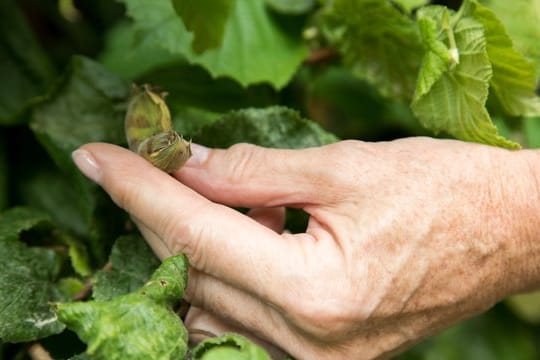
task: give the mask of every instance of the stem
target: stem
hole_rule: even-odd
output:
[[[39,343],[34,343],[30,345],[28,349],[28,353],[29,357],[33,360],[54,360],[45,348]]]
[[[450,25],[450,21],[448,13],[448,9],[444,9],[444,11],[441,20],[441,27],[447,34],[449,42],[449,53],[451,62],[451,68],[455,67],[455,65],[459,64],[459,51],[457,47],[455,39],[453,30]]]
[[[320,48],[312,50],[308,56],[304,61],[306,65],[320,65],[337,59],[341,56],[335,49],[327,47],[328,48]]]
[[[90,294],[92,290],[93,285],[93,281],[94,280],[90,279],[83,285],[83,287],[78,293],[73,296],[73,301],[78,301],[86,299]],[[109,270],[112,268],[112,264],[108,261],[102,269],[103,270]]]

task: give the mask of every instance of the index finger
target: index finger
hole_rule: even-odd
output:
[[[248,217],[228,207],[210,201],[126,149],[111,144],[96,143],[83,146],[73,154],[74,160],[83,173],[103,187],[117,204],[131,214],[162,239],[173,254],[186,253],[192,266],[232,285],[249,292],[279,306],[268,284],[287,274],[288,269],[294,266],[294,244]]]

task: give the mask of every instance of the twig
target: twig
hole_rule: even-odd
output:
[[[324,48],[320,48],[312,50],[306,59],[304,64],[311,65],[318,65],[323,64],[337,59],[341,56],[335,49],[328,47]]]
[[[93,284],[93,283],[92,279],[89,279],[83,286],[81,290],[73,296],[73,300],[77,301],[86,299],[90,294],[92,290]],[[112,268],[112,264],[109,262],[107,262],[102,269],[103,270],[109,270]]]
[[[30,345],[28,349],[28,353],[29,357],[33,360],[53,360],[53,359],[47,350],[39,343],[34,343]]]

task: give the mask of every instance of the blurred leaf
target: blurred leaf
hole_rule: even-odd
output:
[[[19,235],[24,231],[31,229],[47,219],[43,215],[24,208],[16,208],[0,214],[0,229],[2,235],[0,239],[0,261],[3,266],[0,275],[0,342],[17,342],[30,341],[61,332],[64,328],[50,308],[49,302],[61,300],[61,295],[54,284],[60,270],[61,258],[53,251],[45,248],[29,247],[18,240]]]
[[[281,88],[289,81],[304,58],[307,50],[301,39],[301,33],[290,35],[276,24],[266,10],[264,0],[237,1],[227,22],[222,44],[219,48],[210,49],[199,55],[193,52],[191,48],[193,37],[176,13],[171,2],[167,1],[150,2],[141,0],[121,0],[126,4],[128,13],[135,21],[136,26],[140,32],[141,46],[147,46],[146,43],[158,44],[175,55],[184,55],[189,62],[201,65],[215,77],[230,76],[245,86],[256,83],[269,82],[276,88]]]
[[[84,288],[84,283],[80,279],[72,277],[67,277],[59,280],[57,286],[59,290],[62,294],[64,299],[71,299]]]
[[[121,214],[112,204],[107,196],[79,172],[71,160],[71,153],[80,146],[89,142],[100,141],[118,144],[125,144],[123,125],[125,102],[129,92],[129,87],[127,83],[108,72],[98,64],[83,57],[74,57],[68,69],[49,96],[34,108],[31,123],[31,128],[50,156],[65,175],[78,195],[74,200],[76,209],[86,226],[90,252],[100,262],[105,259],[105,249],[115,236],[119,224],[110,221]]]
[[[27,118],[22,116],[24,109],[39,96],[43,94],[47,86],[54,77],[55,73],[47,57],[39,46],[14,0],[1,0],[0,5],[0,53],[0,78],[2,82],[0,89],[0,125],[12,125],[27,122]]]
[[[83,354],[79,354],[72,357],[68,360],[92,360],[93,358],[88,355],[84,353]]]
[[[536,77],[534,65],[523,57],[520,53],[513,49],[512,41],[501,22],[492,11],[472,0],[466,0],[464,15],[473,17],[482,23],[485,32],[487,53],[493,69],[493,76],[490,82],[493,89],[505,111],[511,116],[540,116],[540,98],[535,94],[536,84]]]
[[[516,295],[507,299],[506,303],[515,314],[521,319],[527,322],[535,324],[540,324],[540,291],[529,293]]]
[[[137,290],[149,279],[160,263],[159,261],[145,241],[139,235],[127,235],[117,239],[112,249],[109,259],[111,265],[111,269],[99,271],[96,276],[92,294],[93,298],[100,301],[113,299],[118,296],[126,294]]]
[[[471,359],[494,360],[534,360],[539,358],[540,354],[536,349],[533,333],[525,326],[512,317],[504,307],[498,306],[493,310],[455,326],[441,334],[427,340],[401,356],[397,357],[397,360],[454,360]]]
[[[37,167],[24,176],[22,180],[18,182],[21,200],[27,206],[44,211],[62,230],[57,230],[55,234],[58,243],[68,246],[70,259],[73,267],[79,275],[86,276],[90,274],[91,270],[89,255],[85,242],[81,240],[92,231],[84,221],[83,214],[78,209],[77,205],[80,196],[66,176],[62,176],[59,172],[55,172]]]
[[[534,117],[528,118],[523,119],[523,127],[526,140],[528,148],[540,148],[540,117]]]
[[[187,260],[184,255],[167,258],[147,283],[136,292],[120,296],[108,301],[94,301],[57,304],[57,313],[60,320],[77,333],[82,340],[88,344],[87,354],[99,359],[179,359],[183,357],[187,349],[187,332],[181,320],[173,310],[173,304],[181,299],[187,282]]]
[[[84,213],[79,210],[80,194],[68,177],[57,171],[50,169],[42,169],[38,167],[33,171],[27,174],[19,181],[21,201],[26,205],[46,212],[54,221],[54,222],[70,232],[82,237],[87,236],[91,230],[84,217]]]
[[[78,239],[62,231],[58,230],[54,233],[59,242],[67,246],[68,248],[68,252],[71,264],[76,273],[82,276],[88,276],[91,274],[92,270],[90,263],[88,251],[85,245]]]
[[[302,118],[296,111],[283,107],[275,107],[263,109],[245,109],[231,112],[225,115],[220,119],[202,128],[200,133],[194,136],[194,141],[210,147],[228,147],[236,143],[245,142],[256,144],[261,146],[279,148],[300,148],[320,146],[334,142],[338,140],[333,134],[327,132],[314,122]]]
[[[219,47],[222,42],[226,23],[236,0],[198,0],[197,2],[181,0],[172,0],[173,5],[176,12],[181,18],[187,30],[194,34],[192,46],[195,53],[199,54],[209,49]]]
[[[190,65],[184,62],[165,67],[147,73],[137,79],[137,83],[149,83],[156,84],[168,92],[166,101],[172,109],[184,106],[193,106],[217,112],[228,111],[234,109],[252,106],[267,106],[277,102],[277,94],[269,85],[254,85],[244,88],[236,82],[228,78],[213,79],[204,69],[199,66]]]
[[[271,360],[271,358],[265,350],[250,341],[244,337],[236,334],[225,334],[219,337],[207,339],[197,345],[192,351],[192,358],[195,360]]]
[[[540,23],[540,2],[537,0],[516,0],[512,1],[502,0],[481,0],[485,5],[495,12],[498,18],[502,21],[516,48],[519,52],[524,54],[536,64],[537,79],[540,75],[540,26],[537,25]]]
[[[374,85],[384,96],[407,100],[412,97],[422,56],[422,47],[416,24],[411,18],[401,12],[387,0],[337,0],[328,2],[325,11],[325,19],[326,32],[332,43],[341,51],[346,66],[351,68],[355,76],[365,80]]]
[[[316,0],[265,0],[267,5],[272,9],[280,13],[290,15],[297,15],[306,13],[314,8],[316,4]]]
[[[398,4],[404,9],[408,12],[411,12],[415,9],[425,5],[429,3],[429,0],[392,0],[393,2]]]
[[[8,204],[8,176],[9,172],[8,170],[7,155],[7,151],[4,139],[3,134],[0,134],[0,211],[4,210]]]
[[[119,23],[106,34],[104,48],[99,57],[100,62],[108,69],[121,76],[126,79],[134,79],[154,69],[173,64],[181,66],[185,61],[184,57],[180,54],[173,54],[162,47],[157,43],[149,41],[143,41],[134,23],[124,21]]]
[[[321,124],[340,138],[352,138],[370,141],[391,140],[399,137],[410,136],[427,135],[428,133],[413,115],[409,105],[397,100],[393,101],[381,96],[374,87],[351,75],[350,71],[342,67],[335,66],[316,73],[302,73],[300,78],[308,89],[306,97],[306,110],[308,117]]]
[[[520,145],[500,136],[485,107],[492,70],[487,54],[485,37],[482,24],[470,17],[462,17],[460,13],[449,15],[450,9],[432,6],[422,8],[418,15],[420,20],[432,25],[422,27],[422,35],[426,42],[426,57],[421,69],[417,87],[412,104],[412,109],[423,125],[437,133],[443,130],[461,140],[473,141],[515,149]],[[452,44],[453,40],[457,49],[457,53]]]
[[[183,134],[183,136],[189,139],[191,135],[199,131],[203,127],[213,122],[219,118],[221,114],[194,107],[191,107],[179,104],[173,104],[169,107],[173,117],[173,127],[178,133]]]

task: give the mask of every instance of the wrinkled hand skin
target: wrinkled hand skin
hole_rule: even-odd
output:
[[[186,253],[192,266],[186,296],[198,309],[199,315],[188,318],[188,327],[217,326],[220,333],[228,322],[237,330],[257,336],[300,359],[364,359],[387,358],[428,337],[466,318],[484,311],[511,294],[540,287],[539,184],[540,158],[536,152],[525,150],[512,152],[492,147],[455,141],[424,138],[408,138],[395,141],[374,143],[346,141],[327,146],[302,150],[278,150],[240,144],[225,150],[210,150],[194,145],[194,155],[174,177],[164,174],[127,150],[104,144],[88,144],[83,147],[99,169],[94,178],[111,196],[116,203],[128,211],[158,255]],[[298,234],[283,233],[283,206],[301,208],[311,215],[306,233]],[[221,204],[254,208],[251,214],[243,215]],[[197,322],[203,312],[219,320]]]

